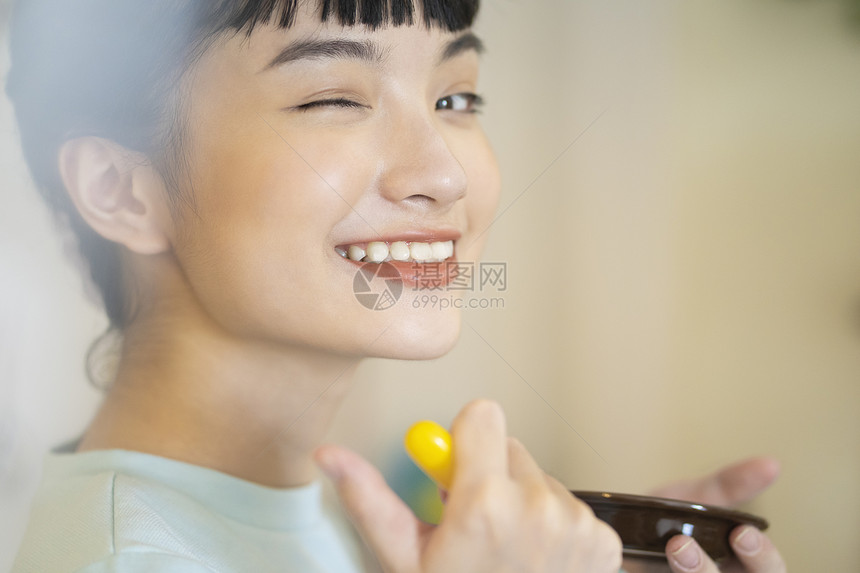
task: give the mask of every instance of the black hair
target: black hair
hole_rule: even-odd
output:
[[[251,34],[257,26],[271,23],[289,29],[303,0],[18,0],[14,6],[10,28],[11,67],[5,88],[16,112],[23,151],[34,181],[72,246],[89,292],[102,302],[109,320],[108,330],[100,339],[124,330],[135,315],[123,280],[119,246],[101,237],[86,224],[75,208],[61,180],[57,165],[59,147],[66,141],[81,136],[100,136],[147,157],[164,177],[174,214],[182,201],[193,208],[193,194],[181,184],[187,156],[184,145],[181,80],[199,56],[223,33]],[[333,21],[345,26],[383,27],[414,24],[420,17],[424,25],[455,32],[472,26],[480,0],[315,0],[321,22]]]

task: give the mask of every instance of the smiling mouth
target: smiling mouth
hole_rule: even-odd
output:
[[[425,263],[437,263],[446,261],[454,256],[454,240],[430,242],[403,241],[385,242],[378,241],[338,246],[334,250],[342,257],[357,262],[373,263],[394,262]]]

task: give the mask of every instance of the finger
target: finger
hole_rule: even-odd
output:
[[[464,407],[453,423],[451,430],[453,443],[454,469],[451,489],[453,490],[458,482],[466,484],[479,482],[492,475],[508,475],[507,441],[505,419],[502,409],[497,403],[487,400],[476,400]]]
[[[581,504],[593,514],[590,506],[580,499],[574,496],[568,488],[556,478],[545,474],[544,479],[545,481],[554,492],[561,497],[572,499]]]
[[[570,490],[559,481],[543,471],[521,442],[514,438],[509,438],[509,449],[510,471],[511,478],[528,486],[536,486],[549,489],[555,496],[563,501],[568,506],[583,506],[579,510],[593,516],[593,512],[589,506],[571,494]]]
[[[719,573],[719,570],[715,563],[708,557],[695,540],[688,536],[684,535],[676,535],[669,540],[666,547],[666,556],[671,569],[675,573]]]
[[[757,457],[748,459],[729,466],[700,479],[677,482],[653,491],[652,495],[706,504],[732,507],[745,503],[760,494],[775,481],[779,474],[780,469],[778,460],[767,457]]]
[[[572,494],[568,488],[555,478],[547,474],[542,470],[523,444],[514,438],[509,438],[509,455],[512,479],[519,481],[527,485],[538,486],[548,489],[570,509],[574,510],[582,519],[594,517],[594,513],[590,506]],[[614,530],[607,526],[610,531],[614,534]]]
[[[712,495],[718,499],[717,505],[733,506],[748,502],[760,494],[766,489],[777,479],[780,469],[779,462],[773,458],[759,457],[743,461],[716,472],[712,486]]]
[[[509,473],[512,479],[528,483],[536,483],[543,484],[545,479],[545,475],[534,459],[521,442],[515,438],[508,437],[508,446]]]
[[[413,571],[418,553],[418,539],[423,527],[411,511],[389,487],[377,469],[358,455],[344,448],[333,446],[323,446],[315,452],[314,457],[319,467],[333,482],[340,500],[356,529],[387,571]]]
[[[737,557],[749,573],[785,573],[786,567],[782,557],[765,534],[753,526],[746,525],[736,528],[730,536],[730,542],[735,552]]]

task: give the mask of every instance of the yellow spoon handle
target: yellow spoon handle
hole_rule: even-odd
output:
[[[435,422],[426,420],[415,423],[407,432],[404,441],[405,449],[413,461],[441,488],[445,490],[449,489],[453,468],[452,439],[447,430]]]

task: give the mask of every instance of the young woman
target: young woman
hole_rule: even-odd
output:
[[[521,445],[506,434],[503,414],[494,402],[476,401],[463,409],[451,428],[457,446],[456,469],[443,522],[435,528],[419,523],[367,462],[340,447],[319,447],[357,364],[365,356],[417,359],[437,357],[453,347],[459,331],[459,310],[421,309],[412,304],[431,268],[477,259],[497,202],[500,183],[494,158],[474,114],[480,40],[470,31],[478,0],[321,0],[23,0],[16,5],[8,92],[15,103],[25,153],[40,191],[76,235],[113,327],[124,337],[118,371],[103,405],[82,438],[50,455],[15,572],[106,571],[361,571],[377,566],[395,572],[617,572],[622,560],[618,537],[559,483],[545,475]],[[386,261],[409,287],[385,313],[372,310],[354,296],[358,268]],[[732,500],[752,494],[772,478],[770,469],[755,461],[689,487],[718,483],[715,494]],[[747,572],[782,572],[780,556],[759,532],[747,530],[734,533]],[[674,571],[717,570],[690,539],[678,537],[667,548]],[[331,479],[364,545],[320,498],[317,466]],[[752,476],[761,482],[734,487],[725,477]],[[757,541],[758,550],[745,552],[742,539]]]

